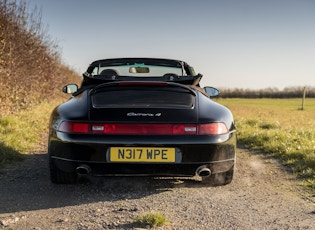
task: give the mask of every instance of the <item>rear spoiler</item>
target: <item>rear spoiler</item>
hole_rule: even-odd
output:
[[[90,91],[90,95],[98,92],[103,90],[104,89],[106,90],[107,87],[116,86],[159,86],[164,87],[162,86],[167,86],[181,88],[186,90],[191,94],[195,96],[196,96],[196,93],[192,88],[185,85],[171,82],[151,81],[122,81],[118,82],[113,82],[101,84],[96,86]]]

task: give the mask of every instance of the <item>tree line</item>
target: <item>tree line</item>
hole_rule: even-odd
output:
[[[220,89],[221,94],[220,95],[221,97],[226,98],[299,98],[303,97],[304,89],[305,91],[305,96],[309,98],[315,98],[315,87],[307,86],[298,86],[296,87],[287,87],[282,90],[280,90],[277,88],[254,89],[244,89],[240,88],[228,89]]]

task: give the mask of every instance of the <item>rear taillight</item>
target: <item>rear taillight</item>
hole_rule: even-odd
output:
[[[224,123],[220,123],[198,124],[200,125],[192,124],[103,124],[72,122],[62,122],[58,129],[58,131],[69,133],[88,134],[94,134],[117,135],[216,135],[228,133],[228,130]]]
[[[228,133],[228,130],[225,124],[223,123],[210,123],[206,124],[199,124],[199,128],[198,133],[200,135],[216,135]]]
[[[58,129],[60,131],[70,133],[90,133],[90,125],[87,123],[68,122],[65,122],[65,121],[61,123]]]
[[[196,134],[197,130],[196,125],[166,124],[92,124],[92,133],[112,134],[127,135],[183,135]]]

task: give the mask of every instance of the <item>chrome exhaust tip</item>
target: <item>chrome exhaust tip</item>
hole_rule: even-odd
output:
[[[79,175],[86,175],[90,173],[91,173],[91,168],[87,165],[81,165],[76,168],[76,173]]]
[[[211,174],[211,170],[205,166],[202,166],[198,168],[197,171],[197,175],[201,177],[209,177]]]

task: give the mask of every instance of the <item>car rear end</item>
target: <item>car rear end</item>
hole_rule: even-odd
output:
[[[215,103],[199,91],[180,84],[163,82],[149,82],[133,81],[102,84],[89,91],[87,102],[88,112],[87,119],[81,119],[77,117],[73,119],[62,120],[51,135],[50,140],[50,155],[54,164],[59,170],[70,173],[101,175],[140,175],[163,176],[193,176],[197,174],[205,177],[214,174],[226,172],[233,168],[235,160],[235,145],[236,139],[234,126],[226,117],[226,109]]]

